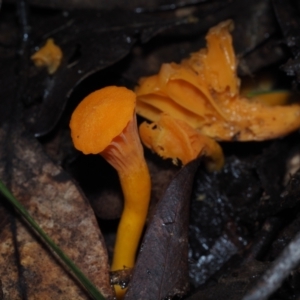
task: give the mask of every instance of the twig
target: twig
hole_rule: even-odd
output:
[[[268,270],[266,272],[254,287],[244,296],[243,300],[262,300],[266,299],[274,292],[280,287],[283,281],[295,267],[299,264],[300,260],[300,231],[296,236],[283,251],[281,255],[275,260],[271,268]]]

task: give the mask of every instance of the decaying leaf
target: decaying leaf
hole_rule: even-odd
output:
[[[132,279],[125,297],[126,300],[141,299],[162,299],[176,295],[182,295],[186,293],[189,285],[187,280],[188,268],[188,227],[189,205],[194,176],[200,161],[193,161],[179,171],[179,172],[171,182],[162,199],[158,203],[150,224],[146,231],[137,260]]]
[[[267,268],[269,264],[253,261],[243,266],[239,269],[235,269],[226,276],[220,279],[218,283],[196,293],[192,296],[186,299],[189,300],[199,300],[197,299],[206,300],[222,300],[227,299],[234,300],[238,300],[242,299],[246,289],[249,288],[254,281],[256,277],[261,275]]]
[[[286,245],[286,241],[292,239],[299,229],[298,198],[299,175],[291,180],[296,189],[292,191],[281,186],[290,144],[286,143],[286,139],[280,139],[261,156],[262,149],[267,149],[271,142],[257,143],[222,143],[227,162],[222,172],[202,175],[199,179],[198,193],[193,205],[190,229],[190,275],[196,275],[189,280],[196,289],[200,284],[203,290],[196,293],[192,299],[225,299],[240,299],[252,278],[260,273],[260,266],[264,267],[268,265],[251,261],[238,269],[234,269],[234,259],[230,259],[235,252],[245,257],[243,246],[247,243],[250,248],[259,236],[261,225],[266,218],[275,216],[281,225],[288,223],[293,225],[293,230],[281,230],[270,251],[265,243],[259,260],[273,260]],[[274,70],[278,71],[278,64],[288,59],[288,50],[283,53],[282,36],[274,19],[272,4],[280,8],[281,13],[287,12],[286,20],[277,14],[277,21],[288,27],[295,24],[296,19],[288,12],[289,2],[279,1],[243,0],[215,1],[194,7],[189,7],[189,11],[196,12],[201,22],[194,26],[183,26],[146,45],[137,45],[131,56],[113,69],[116,75],[133,75],[128,77],[134,82],[143,74],[155,74],[162,62],[178,61],[192,51],[196,51],[203,46],[202,33],[219,22],[229,18],[233,18],[237,29],[232,35],[243,43],[238,51],[247,61],[244,73],[248,73],[275,62]],[[56,279],[39,276],[35,269],[27,267],[30,263],[32,256],[25,257],[25,253],[32,254],[36,241],[33,236],[28,236],[28,240],[22,235],[25,231],[23,222],[16,221],[14,213],[7,208],[6,204],[0,208],[1,242],[5,237],[8,244],[1,243],[1,252],[10,254],[0,260],[11,277],[6,274],[0,277],[4,294],[9,290],[11,299],[31,298],[32,279],[38,284],[48,282],[53,283]],[[0,55],[3,59],[0,77],[2,99],[0,103],[0,125],[12,117],[8,112],[18,108],[11,100],[16,86],[23,79],[15,80],[14,71],[19,64],[15,57],[8,60],[19,41],[15,38],[4,39],[9,35],[14,36],[15,31],[7,30],[1,16]],[[39,111],[46,103],[48,114],[53,104],[60,108],[56,111],[62,112],[65,102],[41,103],[39,98],[48,88],[61,82],[36,69],[32,65],[31,74],[34,79],[27,91],[25,103],[30,110],[31,100],[37,101],[33,104]],[[61,21],[54,21],[50,16],[56,14],[63,19],[69,19],[65,11],[62,18],[61,12],[42,11],[34,9],[31,16],[41,12],[39,27],[34,22],[33,33],[38,39],[35,43],[42,46],[47,37],[43,34],[51,32],[53,28],[60,28]],[[28,149],[22,142],[22,158],[11,164],[9,158],[14,156],[14,147],[22,140],[12,137],[12,143],[6,152],[5,164],[6,172],[1,172],[17,179]],[[292,272],[282,288],[289,293],[272,296],[281,299],[295,298],[299,293],[299,268]],[[79,179],[84,179],[87,196],[94,193],[97,179],[92,178],[89,166],[98,167],[97,163],[89,158],[90,164],[86,166],[83,172],[76,169],[73,174],[80,173]],[[67,67],[74,68],[82,56],[81,46],[73,45],[67,52]],[[97,87],[115,79],[109,70],[103,70],[97,80]],[[155,189],[165,181],[164,174],[170,175],[171,169],[167,168],[157,177],[157,168],[154,169]],[[290,75],[298,75],[298,59],[290,60],[287,71]],[[23,190],[28,199],[14,185],[13,188],[24,201],[35,197],[27,191],[27,186]],[[79,289],[74,292],[64,284],[64,292],[67,288],[71,297],[85,297]],[[44,218],[48,212],[43,205],[36,205],[37,211],[31,210],[35,215],[43,209]],[[102,183],[105,188],[107,182],[117,181],[116,175],[112,180],[109,173],[104,173],[107,181]],[[75,1],[67,2],[57,4],[75,7]],[[7,141],[14,132],[6,126]],[[21,249],[21,262],[26,268],[19,264],[18,253],[15,249]],[[159,56],[155,51],[160,48],[168,49]],[[56,298],[62,292],[52,285]],[[139,68],[135,69],[134,59],[139,56]],[[145,288],[141,281],[136,281],[138,286],[135,290]],[[299,135],[289,136],[298,145]],[[37,266],[44,267],[46,261],[52,261],[50,256]],[[15,166],[15,173],[7,173],[11,165]],[[265,242],[265,236],[262,236],[255,246]],[[29,112],[29,119],[36,121],[36,117]],[[34,171],[27,184],[35,180]],[[37,253],[43,253],[47,250],[38,248]],[[36,160],[36,167],[29,170],[40,170]],[[40,198],[40,187],[37,187],[38,193],[36,198]],[[113,48],[120,45],[116,42],[111,44]],[[282,144],[288,146],[278,152]],[[111,217],[104,210],[103,217]],[[296,31],[292,38],[299,38]],[[235,156],[228,158],[228,151]],[[48,269],[40,271],[48,275]],[[21,77],[26,78],[27,74],[23,72]],[[56,228],[64,233],[66,229]],[[69,284],[71,280],[61,279]],[[8,94],[6,89],[14,90]],[[53,263],[52,269],[58,270]],[[48,124],[55,124],[52,119]],[[95,192],[95,199],[100,195]],[[290,176],[285,174],[288,182]],[[87,161],[81,159],[83,165]],[[104,201],[111,200],[108,196]],[[283,84],[289,85],[289,80]],[[18,247],[8,247],[9,244]],[[279,229],[272,234],[276,235]]]
[[[150,1],[144,0],[134,0],[129,2],[125,0],[114,0],[110,1],[102,0],[87,0],[83,1],[73,0],[66,0],[62,2],[58,0],[53,0],[49,2],[45,0],[30,0],[29,3],[36,6],[52,8],[59,9],[101,9],[105,10],[110,9],[118,9],[135,10],[139,12],[146,10],[164,10],[168,9],[172,10],[176,7],[180,7],[185,5],[189,5],[199,3],[206,2],[206,0],[184,0],[186,1],[178,0],[174,1],[162,0],[154,0]],[[15,0],[6,0],[6,2],[15,2]]]
[[[236,25],[233,34],[235,39],[234,44],[235,49],[239,56],[244,56],[255,50],[259,46],[265,43],[272,36],[273,36],[276,30],[276,20],[274,14],[272,5],[272,1],[250,0],[246,0],[242,1],[234,1],[235,10],[234,8],[235,16],[234,21]],[[251,64],[249,67],[251,68]]]
[[[296,76],[298,83],[300,80],[299,68],[300,60],[299,62],[300,45],[300,40],[298,32],[300,27],[299,16],[299,12],[292,1],[285,1],[277,0],[273,2],[274,9],[276,15],[284,37],[286,45],[288,46],[294,57],[288,60],[288,62],[282,67],[285,72],[290,76]]]
[[[255,232],[256,228],[254,224],[274,215],[282,209],[295,205],[295,197],[289,194],[292,199],[281,199],[280,194],[282,190],[282,176],[285,166],[284,154],[288,153],[289,145],[282,141],[282,143],[275,142],[265,147],[264,151],[258,155],[250,155],[243,159],[235,157],[227,157],[224,167],[220,172],[209,173],[199,168],[196,176],[191,206],[189,237],[190,245],[189,251],[190,265],[189,275],[191,284],[197,288],[206,282],[236,254],[244,251],[244,247],[249,244],[249,232]],[[259,151],[252,145],[238,144],[247,148],[252,148],[252,153]],[[230,268],[235,267],[236,259],[229,266]],[[255,144],[259,149],[263,148],[261,144]],[[263,241],[267,240],[264,235]],[[298,186],[296,181],[294,187]]]
[[[60,12],[49,17],[45,20],[37,18],[32,21],[32,34],[36,44],[35,47],[44,45],[46,39],[53,38],[55,42],[62,50],[63,54],[63,58],[60,66],[53,76],[49,76],[32,65],[29,74],[30,79],[24,97],[25,99],[35,97],[29,101],[36,101],[41,98],[43,102],[36,117],[27,121],[36,136],[42,136],[48,133],[54,128],[61,116],[65,108],[67,100],[76,85],[92,74],[114,64],[128,55],[132,46],[137,41],[137,33],[142,42],[147,41],[159,31],[182,22],[179,18],[167,19],[168,20],[152,16],[142,16],[133,12],[127,11],[115,10],[113,11],[76,11],[65,13]],[[37,81],[39,90],[36,90]],[[31,51],[35,52],[36,48]]]
[[[109,281],[109,270],[106,249],[93,212],[88,203],[80,193],[68,175],[61,169],[53,165],[43,152],[39,144],[23,130],[16,130],[9,140],[5,139],[7,132],[2,128],[0,132],[1,147],[0,152],[0,158],[1,164],[0,175],[10,186],[13,193],[26,208],[45,231],[74,261],[108,299],[112,299],[113,295]],[[49,251],[41,243],[29,227],[17,217],[12,214],[0,233],[1,247],[0,266],[1,278],[5,299],[64,299],[89,299],[87,295]],[[7,153],[8,144],[13,145],[13,153]],[[7,159],[10,159],[11,163],[7,168]]]

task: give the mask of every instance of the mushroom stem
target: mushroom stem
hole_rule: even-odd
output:
[[[147,214],[150,195],[150,179],[148,169],[146,164],[141,164],[140,168],[128,176],[125,174],[119,174],[120,179],[124,195],[124,208],[121,219],[119,224],[115,246],[115,252],[111,269],[114,270],[122,269],[125,267],[132,267],[134,266],[136,250],[138,246],[145,222]],[[144,205],[140,205],[142,201]]]
[[[100,154],[117,170],[122,188],[124,199],[124,207],[118,228],[117,233],[111,270],[121,270],[125,268],[133,268],[136,254],[146,219],[150,198],[151,182],[148,168],[143,155],[143,149],[138,135],[138,131],[136,123],[136,116],[134,112],[134,118],[130,120],[128,124],[120,135],[113,139],[109,146]],[[117,299],[123,299],[126,290],[115,284],[115,290]]]
[[[148,168],[143,155],[143,149],[138,136],[138,131],[136,122],[135,116],[128,124],[122,134],[116,137],[105,150],[100,154],[117,170],[121,184],[124,197],[124,207],[117,233],[113,260],[111,270],[113,271],[125,268],[132,268],[134,265],[136,252],[146,219],[150,197],[151,183]]]

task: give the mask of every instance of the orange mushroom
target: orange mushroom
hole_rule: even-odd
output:
[[[70,123],[71,133],[72,138],[75,148],[81,151],[85,154],[100,154],[117,170],[120,180],[124,196],[124,208],[118,228],[111,271],[117,270],[125,268],[130,268],[134,266],[136,252],[145,222],[150,198],[150,193],[151,185],[149,173],[143,154],[143,149],[138,134],[135,111],[136,97],[133,92],[123,87],[109,86],[94,92],[87,96],[77,107],[73,113]],[[123,292],[118,288],[116,288],[117,296],[120,298]]]
[[[185,122],[200,133],[217,141],[258,141],[280,137],[300,128],[300,103],[285,105],[289,97],[289,93],[273,93],[257,95],[250,99],[240,93],[240,80],[237,75],[237,61],[232,44],[232,39],[230,32],[234,26],[231,20],[221,23],[210,29],[206,37],[207,47],[191,54],[189,58],[183,60],[180,64],[174,63],[163,64],[158,74],[140,80],[139,85],[135,90],[137,97],[137,113],[154,123],[159,121],[161,113],[166,113],[172,117]],[[145,139],[142,132],[141,139]]]
[[[206,160],[205,161],[207,169],[211,171],[219,170],[223,167],[224,159],[222,149],[218,143],[212,139],[200,133],[185,122],[174,118],[166,114],[161,114],[160,119],[156,122],[150,124],[146,122],[142,123],[139,128],[140,135],[145,146],[149,148],[165,159],[170,157],[176,165],[178,158],[182,163],[184,165],[201,155],[205,156]]]
[[[63,55],[62,51],[59,46],[57,46],[52,38],[48,38],[50,39],[47,39],[46,44],[42,47],[35,53],[31,56],[31,59],[37,67],[47,67],[47,70],[49,74],[54,74],[58,68],[60,66]]]

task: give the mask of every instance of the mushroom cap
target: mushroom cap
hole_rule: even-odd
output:
[[[81,101],[73,113],[70,121],[71,135],[75,148],[81,151],[85,154],[99,154],[109,145],[114,138],[120,135],[129,122],[133,117],[135,108],[136,96],[134,92],[124,87],[109,86],[91,93]]]

